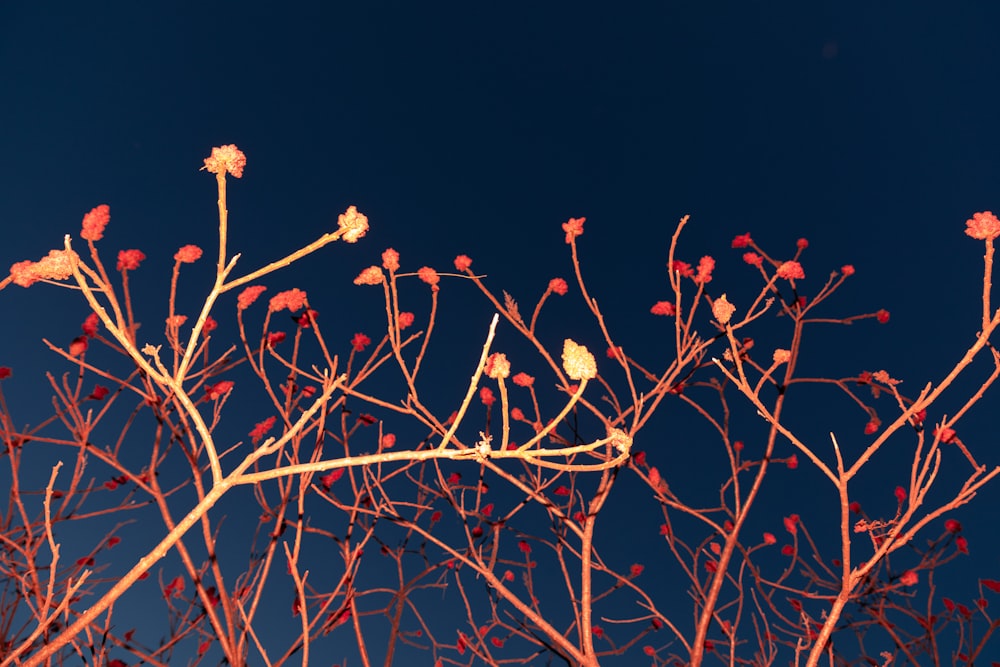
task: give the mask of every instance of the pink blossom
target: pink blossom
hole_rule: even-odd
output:
[[[553,292],[559,295],[565,295],[568,291],[568,286],[565,280],[561,278],[554,278],[550,280],[548,287],[549,291]]]
[[[420,280],[432,286],[435,286],[441,281],[437,271],[430,267],[424,266],[418,270],[418,276]]]
[[[454,261],[455,269],[463,272],[468,270],[472,263],[472,259],[466,255],[462,254],[457,256]]]
[[[732,241],[731,248],[741,248],[748,247],[752,241],[750,233],[746,233],[741,235],[737,235]]]
[[[377,266],[370,266],[362,271],[353,281],[355,285],[375,285],[382,284],[384,280],[383,274],[381,268]]]
[[[487,376],[494,379],[506,378],[510,376],[510,364],[504,353],[493,353],[488,358],[484,370]]]
[[[269,308],[269,312],[277,312],[286,308],[292,313],[306,306],[307,293],[296,288],[280,292],[270,299]]]
[[[804,271],[799,263],[795,261],[786,261],[779,266],[776,272],[778,277],[790,280],[797,279],[804,279],[805,277]]]
[[[118,252],[117,271],[132,270],[136,270],[140,264],[146,257],[140,250],[133,249],[123,250]]]
[[[89,337],[94,337],[97,333],[99,325],[99,316],[95,313],[90,313],[81,326],[83,333]]]
[[[102,239],[104,231],[110,219],[110,210],[108,205],[103,204],[94,208],[83,217],[81,236],[84,240],[95,241]]]
[[[249,434],[255,446],[273,427],[276,421],[276,417],[272,416],[256,424]]]
[[[514,383],[519,386],[524,387],[528,387],[532,386],[535,378],[523,372],[520,372],[512,378]]]
[[[495,396],[492,391],[489,387],[483,387],[480,391],[480,398],[482,402],[485,406],[490,407],[494,404],[496,400]]]
[[[206,385],[205,387],[206,395],[209,400],[217,400],[230,392],[234,385],[234,381],[221,381],[212,385]]]
[[[972,218],[966,221],[967,228],[964,232],[970,237],[983,240],[990,239],[994,239],[1000,236],[1000,220],[990,211],[976,212]]]
[[[356,243],[359,239],[365,235],[369,228],[368,218],[357,210],[356,206],[351,205],[343,214],[338,215],[338,226],[339,230],[342,234],[341,238],[348,243]]]
[[[213,147],[210,157],[204,159],[204,166],[201,168],[207,170],[212,173],[221,174],[227,172],[236,178],[241,178],[246,164],[246,155],[234,145],[230,144],[219,147]]]
[[[257,285],[253,286],[247,287],[238,295],[238,310],[244,310],[257,300],[257,299],[267,288],[262,285]]]
[[[356,333],[352,339],[351,343],[355,352],[361,352],[371,343],[371,339],[366,335],[362,333]]]
[[[203,252],[201,248],[195,245],[190,245],[190,244],[181,247],[175,254],[174,257],[175,261],[182,263],[192,263],[198,260],[202,256]]]
[[[656,302],[651,308],[650,312],[655,315],[668,316],[672,316],[676,314],[676,309],[673,302],[665,301]]]
[[[712,279],[712,273],[715,267],[715,260],[710,256],[703,256],[699,261],[697,270],[697,274],[694,279],[696,283],[703,284],[710,282]]]
[[[562,229],[566,232],[565,243],[571,244],[576,237],[582,235],[583,231],[583,225],[586,219],[584,216],[580,218],[570,218],[567,222],[562,224]]]

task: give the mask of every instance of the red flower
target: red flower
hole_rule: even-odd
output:
[[[866,425],[864,429],[864,434],[869,435],[873,434],[879,429],[879,422],[876,420],[870,420]]]
[[[973,213],[973,218],[966,221],[967,228],[964,232],[970,237],[983,240],[990,239],[994,239],[1000,236],[1000,220],[990,211]]]
[[[777,540],[775,535],[766,531],[763,535],[764,544],[771,545],[775,544]]]
[[[103,233],[110,219],[109,205],[103,204],[94,208],[83,217],[82,226],[81,237],[89,241],[96,241],[103,238]]]
[[[273,427],[276,420],[276,416],[272,416],[260,422],[258,422],[249,434],[252,440],[252,442],[255,446]]]
[[[784,545],[781,550],[781,553],[786,556],[793,556],[795,551],[793,545]]]
[[[269,312],[277,312],[286,308],[292,313],[306,306],[307,293],[296,288],[295,289],[287,290],[279,293],[270,299],[269,306]]]
[[[981,580],[982,585],[991,591],[996,593],[1000,593],[1000,581],[988,579]]]
[[[116,270],[120,271],[127,270],[136,270],[140,264],[146,257],[140,250],[133,249],[119,251]]]
[[[913,570],[907,570],[904,574],[900,576],[900,583],[907,586],[912,586],[918,584],[918,574]]]
[[[216,400],[229,393],[232,389],[234,385],[234,381],[221,381],[213,385],[206,385],[205,389],[207,398],[210,400]]]
[[[243,310],[250,306],[267,288],[261,285],[256,285],[245,288],[238,297],[238,310]]]
[[[460,482],[461,476],[460,472],[452,472],[447,479],[447,483],[450,485],[456,485]]]
[[[531,552],[531,547],[526,540],[522,540],[518,542],[518,547],[523,553],[527,554]]]
[[[843,276],[847,277],[852,275],[856,272],[854,265],[845,265],[841,267],[841,272]]]
[[[522,387],[531,387],[534,381],[534,378],[522,372],[517,373],[519,374],[514,375],[512,379],[515,384]]]
[[[752,252],[748,252],[743,255],[742,259],[746,263],[757,267],[761,267],[763,262],[763,258],[756,253]]]
[[[671,271],[678,273],[683,277],[694,278],[694,271],[689,263],[677,260],[674,260],[670,266]]]
[[[809,244],[808,243],[807,239],[803,238],[801,238],[797,240],[796,244],[797,248],[802,249],[803,249],[807,248]]]
[[[356,333],[352,339],[351,344],[355,352],[361,352],[371,343],[371,339],[366,335],[362,333]]]
[[[945,528],[948,533],[956,534],[962,531],[962,526],[960,522],[954,519],[949,519],[945,521]]]
[[[955,541],[956,547],[959,552],[967,555],[969,554],[968,547],[968,543],[967,539],[963,536],[958,536]]]
[[[567,222],[562,224],[562,229],[566,232],[565,243],[570,244],[572,243],[575,237],[582,235],[583,231],[583,225],[586,219],[584,216],[580,218],[570,218]]]
[[[786,531],[794,535],[797,533],[797,524],[799,520],[799,515],[793,514],[783,519],[783,523]]]
[[[441,281],[437,271],[430,267],[424,266],[418,270],[418,276],[420,280],[432,286],[435,286]]]
[[[195,245],[190,245],[190,244],[181,247],[175,254],[174,257],[175,261],[182,263],[192,263],[198,260],[202,256],[203,252],[201,248]]]
[[[381,268],[377,266],[370,266],[362,271],[352,282],[356,285],[374,285],[383,284],[384,278]]]
[[[943,428],[941,429],[935,428],[933,432],[933,437],[939,437],[942,443],[949,444],[955,440],[956,432],[950,428]]]
[[[330,471],[325,475],[320,478],[321,485],[328,491],[332,485],[334,483],[341,478],[344,472],[345,468],[337,468]]]
[[[558,496],[568,496],[572,494],[568,487],[564,486],[565,485],[561,485],[555,489],[554,494]]]
[[[393,448],[396,442],[396,438],[395,434],[389,433],[384,434],[381,440],[381,448],[385,449]]]
[[[553,292],[559,295],[565,295],[568,291],[568,286],[565,280],[561,278],[554,278],[550,280],[548,287],[549,291]]]
[[[790,280],[797,279],[804,279],[805,277],[804,271],[799,263],[795,261],[786,261],[778,267],[776,274],[778,277]]]
[[[644,566],[640,564],[633,564],[630,568],[630,576],[634,578],[640,576],[644,570]]]
[[[861,514],[861,507],[860,502],[854,501],[849,504],[849,509],[851,513],[857,514]]]
[[[306,308],[300,317],[292,318],[296,321],[297,325],[303,328],[309,328],[318,316],[319,312],[311,308]]]
[[[430,518],[431,522],[434,523],[440,521],[442,517],[442,513],[440,511],[436,511],[434,512],[433,512]]]
[[[266,344],[266,348],[271,348],[285,340],[286,336],[285,332],[278,331],[268,333]]]
[[[676,314],[676,309],[674,303],[667,301],[660,301],[651,306],[650,312],[655,315],[672,316]]]
[[[78,336],[72,340],[69,346],[69,354],[75,357],[84,353],[88,348],[88,340],[86,336]]]
[[[510,414],[512,420],[519,421],[525,421],[525,416],[523,412],[520,408],[515,407],[511,409]]]
[[[591,629],[591,633],[596,637],[600,639],[604,637],[604,631],[602,627],[597,625],[593,625]]]
[[[85,320],[81,327],[84,334],[89,337],[93,337],[97,334],[99,323],[99,319],[97,313],[91,313]]]
[[[908,493],[902,486],[897,486],[894,491],[894,494],[899,504],[905,503]]]
[[[454,261],[455,268],[459,271],[464,271],[468,270],[472,263],[472,259],[466,255],[463,254],[456,257]]]
[[[888,322],[890,318],[890,312],[884,309],[881,309],[875,314],[876,318],[879,323],[884,324]]]
[[[94,400],[103,400],[109,393],[109,388],[99,385],[95,385],[95,388],[87,398]]]
[[[651,646],[647,645],[643,647],[643,651],[646,655],[651,657],[655,656],[656,652],[654,648]]]
[[[415,319],[414,313],[410,312],[401,312],[398,318],[398,322],[400,330],[402,330],[412,325]]]
[[[390,247],[382,253],[383,267],[388,270],[393,271],[398,271],[400,266],[399,263],[399,253]]]
[[[798,460],[796,454],[792,454],[787,460],[786,462],[787,468],[795,470],[798,466]]]
[[[495,396],[492,391],[489,387],[482,387],[480,391],[480,397],[481,401],[485,406],[490,407],[494,404],[496,400]]]
[[[371,415],[366,413],[359,414],[358,421],[361,422],[364,426],[369,426],[375,423],[376,421],[375,417]]]
[[[732,241],[732,248],[741,248],[748,247],[752,241],[750,233],[746,233],[741,235],[737,235]]]
[[[697,272],[697,274],[694,279],[696,283],[703,284],[710,282],[712,279],[712,273],[715,267],[715,260],[709,256],[703,256],[699,261]]]

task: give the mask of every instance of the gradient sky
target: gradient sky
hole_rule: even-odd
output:
[[[404,266],[448,268],[456,254],[468,253],[493,286],[533,300],[553,275],[571,276],[560,223],[571,217],[588,217],[580,251],[589,282],[626,344],[651,360],[668,328],[647,309],[668,295],[664,266],[671,232],[681,215],[692,215],[679,255],[691,261],[707,253],[718,259],[717,285],[736,291],[751,277],[728,241],[746,231],[773,255],[792,255],[796,238],[808,237],[806,291],[818,289],[828,272],[850,262],[858,274],[830,306],[832,317],[890,309],[892,321],[819,334],[802,370],[846,376],[884,367],[914,392],[954,364],[976,333],[982,249],[962,232],[971,213],[997,207],[999,6],[991,3],[809,2],[759,3],[472,3],[334,2],[90,3],[0,2],[0,229],[0,260],[8,264],[42,255],[78,229],[82,213],[103,202],[113,211],[104,252],[135,247],[149,255],[138,291],[146,307],[164,303],[172,251],[187,242],[213,248],[216,221],[214,179],[198,170],[213,145],[235,143],[249,156],[245,178],[230,187],[231,246],[249,269],[330,231],[339,213],[352,203],[369,216],[372,230],[359,245],[329,248],[268,283],[271,290],[304,287],[326,322],[343,322],[343,337],[365,327],[350,318],[377,315],[379,306],[349,281],[390,245],[401,252]],[[42,336],[67,343],[87,312],[75,295],[45,287],[4,289],[0,360],[22,376],[68,370],[39,342]],[[476,353],[491,313],[465,285],[443,322],[455,328],[440,339]],[[861,449],[864,414],[802,404],[818,435],[837,430],[846,449]],[[963,435],[987,464],[996,439],[985,417],[997,408],[989,395]],[[994,548],[972,554],[985,577],[1000,574]],[[978,513],[960,512],[974,544],[996,543],[991,534],[971,532]],[[675,437],[672,418],[665,416],[650,441]],[[804,471],[788,485],[803,491],[817,482]],[[573,332],[573,322],[559,320],[553,340]],[[977,506],[994,507],[1000,496],[987,489]],[[30,415],[31,393],[13,398]]]

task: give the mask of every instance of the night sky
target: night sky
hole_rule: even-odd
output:
[[[991,3],[783,2],[760,3],[287,3],[0,3],[0,263],[40,258],[70,233],[78,240],[81,216],[97,204],[110,204],[112,218],[101,248],[107,263],[122,248],[141,248],[149,258],[133,278],[143,335],[161,338],[172,255],[181,244],[198,243],[212,258],[216,236],[215,179],[199,169],[213,146],[235,143],[248,155],[245,177],[229,184],[230,247],[248,271],[334,230],[337,214],[354,204],[371,219],[371,232],[357,245],[334,244],[266,282],[270,291],[305,288],[328,336],[345,345],[356,331],[379,332],[381,299],[350,281],[392,246],[411,271],[425,264],[449,271],[457,254],[469,254],[489,285],[532,304],[552,276],[573,277],[560,223],[586,215],[579,251],[588,283],[626,350],[655,367],[669,351],[672,327],[648,309],[670,295],[664,263],[677,219],[691,214],[678,256],[691,262],[708,253],[717,259],[716,293],[753,295],[756,277],[729,242],[746,231],[773,256],[792,256],[797,238],[807,237],[805,292],[816,292],[830,272],[851,263],[858,272],[827,306],[831,318],[889,309],[891,321],[819,330],[804,354],[800,373],[845,376],[885,368],[913,394],[951,367],[972,341],[978,325],[983,246],[964,235],[964,221],[977,211],[1000,208],[997,121],[1000,7]],[[21,384],[4,390],[22,422],[38,422],[49,400],[44,375],[73,368],[44,348],[42,336],[65,346],[78,332],[87,307],[74,292],[43,286],[3,289],[0,366],[11,366]],[[428,362],[438,366],[442,412],[461,395],[492,315],[488,304],[467,283],[445,284],[439,335]],[[636,444],[668,477],[700,479],[690,410],[670,404]],[[838,400],[835,407],[811,399],[789,403],[808,438],[836,432],[846,453],[862,450],[866,415]],[[836,507],[834,492],[804,465],[780,482],[799,496],[795,508],[776,495],[761,510],[760,525],[779,532],[782,514]],[[959,514],[973,546],[967,569],[1000,579],[990,509],[1000,500],[992,487]],[[575,291],[553,307],[545,337],[555,343],[570,335],[603,349],[593,327]],[[995,395],[988,395],[961,434],[986,465],[996,465]],[[205,260],[185,274],[189,308],[205,293],[213,267]],[[905,472],[868,478],[872,502],[888,502]],[[655,532],[660,519],[621,508],[620,530]],[[976,579],[956,577],[957,596],[973,594]],[[235,433],[258,419],[232,414]],[[232,318],[234,294],[219,305]],[[704,492],[718,494],[714,475]]]

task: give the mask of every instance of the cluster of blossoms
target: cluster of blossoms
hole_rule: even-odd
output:
[[[203,169],[216,174],[222,174],[227,172],[236,178],[241,178],[246,164],[246,155],[234,145],[231,144],[219,147],[213,147],[210,157],[204,159],[204,164]]]
[[[73,274],[73,269],[79,259],[75,252],[64,250],[50,250],[47,256],[36,262],[28,260],[16,263],[10,267],[10,273],[13,283],[23,287],[28,287],[38,281],[45,280],[65,280]]]

